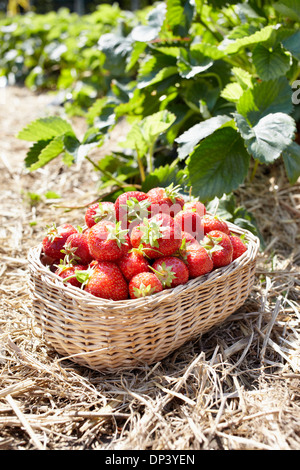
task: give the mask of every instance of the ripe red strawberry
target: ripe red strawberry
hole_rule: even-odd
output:
[[[231,233],[230,238],[230,240],[232,244],[233,250],[233,255],[232,260],[234,260],[238,258],[246,251],[247,251],[247,246],[239,236],[233,235]]]
[[[55,272],[55,274],[62,278],[64,282],[66,282],[76,287],[80,288],[82,284],[78,279],[76,276],[76,271],[83,271],[87,270],[87,266],[85,265],[76,265],[74,266],[66,264],[65,267],[62,263],[61,266],[60,264]]]
[[[187,267],[185,263],[180,259],[174,256],[170,256],[168,257],[163,257],[155,260],[152,266],[153,271],[161,282],[164,288],[172,288],[177,286],[181,284],[185,284],[189,278],[189,272]]]
[[[117,263],[123,274],[125,278],[129,283],[133,276],[141,272],[150,272],[149,266],[149,262],[144,255],[142,250],[133,248],[127,252]]]
[[[42,241],[43,249],[44,254],[49,257],[56,260],[61,258],[62,255],[61,252],[68,237],[72,234],[78,231],[70,224],[64,224],[58,227],[54,223],[53,226],[48,228],[47,234]]]
[[[182,230],[191,234],[198,241],[202,240],[204,236],[204,229],[201,216],[195,211],[189,210],[182,210],[175,215],[174,219],[180,226]]]
[[[199,201],[195,200],[196,201],[189,201],[185,202],[184,207],[183,205],[183,210],[191,210],[197,212],[199,215],[201,217],[206,214],[206,208],[204,204]]]
[[[115,208],[114,203],[107,201],[101,201],[103,202],[98,202],[91,205],[86,211],[85,216],[85,220],[86,224],[89,228],[101,221],[104,220],[115,222],[116,220]]]
[[[132,223],[136,222],[135,225],[143,220],[144,218],[149,216],[149,212],[148,209],[151,203],[147,194],[141,191],[129,191],[122,194],[116,199],[115,204],[115,209],[116,217],[117,221],[120,221],[123,229],[127,228],[132,227]]]
[[[102,261],[95,264],[84,287],[85,291],[97,297],[116,301],[128,299],[128,285],[121,271],[115,262]]]
[[[144,219],[144,222],[133,228],[130,238],[132,246],[135,248],[142,246],[147,257],[152,259],[155,258],[172,255],[181,246],[181,227],[175,222],[173,218],[166,214],[158,214],[148,219]]]
[[[88,232],[79,232],[69,236],[66,241],[64,248],[62,251],[66,256],[80,264],[89,264],[92,260],[92,256],[91,256],[88,244]]]
[[[151,213],[151,217],[159,213],[165,213],[173,217],[180,211],[181,211],[184,205],[184,200],[179,192],[180,188],[178,185],[174,187],[172,182],[172,184],[165,188],[161,187],[151,188],[147,193],[148,196],[151,202],[151,206],[149,209]]]
[[[188,232],[182,231],[182,241],[180,246],[176,252],[175,251],[174,256],[180,257],[182,260],[186,261],[186,257],[187,249],[196,249],[200,247],[201,246],[199,242],[189,233]]]
[[[200,276],[208,273],[212,271],[213,267],[213,262],[211,257],[208,251],[203,247],[200,244],[199,247],[193,247],[186,250],[185,261],[187,265],[189,272],[189,278],[196,278]]]
[[[229,228],[226,222],[218,217],[211,215],[207,214],[203,216],[202,221],[204,229],[204,234],[206,234],[213,230],[219,230],[228,235],[230,234]]]
[[[203,241],[204,246],[209,250],[212,258],[213,263],[215,268],[226,266],[231,263],[233,255],[233,249],[231,241],[230,236],[223,232],[218,230],[210,231],[206,236]]]
[[[130,240],[128,234],[128,230],[122,230],[120,227],[120,222],[115,223],[103,221],[96,224],[89,229],[88,236],[88,245],[91,256],[98,261],[115,261],[123,256],[130,248]]]
[[[133,277],[129,283],[129,295],[132,299],[136,298],[143,297],[157,293],[162,291],[163,287],[161,282],[155,274],[150,272],[144,272],[138,274]]]

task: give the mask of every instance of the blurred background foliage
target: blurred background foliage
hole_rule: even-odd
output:
[[[71,11],[80,14],[85,14],[90,13],[96,10],[97,6],[106,3],[114,5],[115,1],[77,0],[2,0],[0,3],[0,12],[6,12],[10,14],[15,14],[25,12],[29,10],[39,14],[44,14],[52,11],[56,11],[63,7]],[[132,11],[140,9],[152,4],[153,2],[149,0],[121,0],[117,2],[121,9],[130,10]]]

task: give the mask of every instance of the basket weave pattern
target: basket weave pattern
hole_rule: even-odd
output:
[[[111,301],[95,297],[75,287],[63,284],[62,280],[43,265],[40,259],[42,246],[38,245],[29,251],[28,256],[30,277],[29,281],[33,310],[37,324],[41,329],[46,339],[58,353],[81,365],[97,370],[118,370],[132,368],[138,365],[151,364],[162,359],[186,342],[197,337],[223,321],[245,302],[253,286],[259,241],[254,235],[228,222],[229,229],[238,235],[245,234],[249,249],[239,258],[226,267],[214,270],[207,275],[191,280],[186,284],[165,290],[152,296],[124,301]]]

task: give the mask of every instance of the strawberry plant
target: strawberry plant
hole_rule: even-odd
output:
[[[192,195],[205,203],[232,193],[256,171],[258,165],[270,165],[279,160],[284,166],[290,183],[294,184],[300,175],[300,148],[297,142],[297,126],[299,118],[299,106],[295,100],[294,86],[300,71],[299,31],[300,13],[297,3],[292,0],[238,2],[231,0],[225,3],[217,0],[170,0],[159,2],[120,35],[114,32],[100,34],[99,43],[104,68],[112,71],[108,78],[110,91],[104,96],[95,98],[85,115],[89,127],[83,139],[78,139],[68,121],[56,117],[36,120],[19,133],[20,138],[34,142],[24,162],[31,171],[46,165],[51,160],[61,155],[67,164],[87,158],[99,172],[101,187],[117,187],[120,193],[139,186],[144,193],[157,186],[164,187],[180,184],[185,193],[190,186]],[[93,162],[89,156],[90,149],[102,145],[106,137],[122,117],[126,118],[131,127],[120,151],[108,155],[98,162]],[[98,75],[91,70],[91,77]]]

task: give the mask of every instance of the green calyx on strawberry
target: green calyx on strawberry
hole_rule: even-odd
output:
[[[152,247],[159,247],[159,243],[158,241],[163,235],[163,230],[162,228],[163,220],[148,219],[144,218],[143,220],[143,224],[139,225],[139,229],[142,233],[141,238],[141,242],[147,244],[148,244]]]
[[[56,260],[61,258],[61,251],[64,247],[64,245],[67,239],[71,234],[78,233],[76,229],[70,224],[64,224],[57,227],[55,223],[51,226],[47,226],[47,231],[46,235],[43,239],[42,243],[43,247],[43,251],[45,255]]]
[[[182,241],[180,246],[174,255],[179,257],[184,261],[186,261],[187,257],[187,252],[192,249],[196,249],[200,247],[200,243],[188,232],[182,231]]]
[[[55,273],[57,275],[61,278],[64,283],[68,283],[76,287],[83,289],[85,284],[87,281],[89,275],[88,272],[89,268],[84,265],[70,265],[61,263],[63,264],[58,265],[58,268]]]
[[[181,227],[176,223],[172,217],[164,213],[159,213],[149,219],[144,219],[144,222],[133,228],[130,237],[132,246],[135,247],[142,245],[145,250],[149,258],[157,258],[161,256],[168,256],[173,254],[181,245]]]
[[[77,249],[78,251],[78,247],[76,246],[71,246],[71,242],[70,241],[65,243],[64,247],[61,251],[61,253],[65,255],[65,263],[67,264],[71,264],[75,262],[80,260],[80,259],[76,254]]]
[[[85,220],[86,224],[89,228],[101,221],[104,220],[115,222],[116,218],[114,203],[107,201],[103,201],[92,204],[86,211],[85,216]]]
[[[107,225],[107,232],[108,230],[107,240],[114,240],[118,246],[120,248],[127,241],[128,237],[128,229],[122,229],[121,224],[121,222],[116,222],[116,224],[112,225]]]
[[[133,277],[129,283],[129,292],[130,298],[137,298],[149,296],[162,291],[163,287],[161,282],[155,274],[150,272],[145,272],[137,274]]]
[[[172,183],[167,187],[165,189],[165,196],[173,202],[171,203],[175,203],[179,197],[180,198],[181,198],[180,191],[182,188],[178,185],[174,186],[174,184]]]
[[[130,239],[128,235],[128,229],[122,229],[120,221],[116,223],[101,221],[90,228],[87,237],[89,250],[92,258],[98,261],[115,261],[123,256],[130,248]]]
[[[49,241],[49,242],[53,242],[55,240],[59,238],[62,238],[62,235],[59,231],[55,223],[51,224],[53,225],[46,225],[47,233],[46,231],[46,236]]]
[[[208,251],[212,259],[215,268],[220,267],[226,266],[231,263],[233,255],[233,249],[231,241],[230,236],[223,232],[219,230],[214,230],[206,234],[202,244]]]
[[[147,199],[143,199],[139,201],[136,197],[131,197],[127,199],[125,204],[120,204],[120,208],[124,208],[125,215],[127,216],[127,223],[129,224],[133,222],[134,221],[142,221],[148,214],[148,209],[151,204],[151,202]]]
[[[188,281],[189,277],[188,269],[184,261],[175,256],[169,256],[161,258],[156,259],[151,268],[161,282],[164,288],[172,288],[178,286],[176,285],[184,284]]]
[[[178,185],[174,187],[173,183],[166,188],[162,187],[158,187],[150,189],[147,194],[151,202],[150,211],[151,215],[153,216],[160,213],[165,213],[173,217],[183,208],[184,204],[184,200],[180,193],[180,186]]]
[[[129,191],[122,194],[116,199],[114,206],[115,206],[116,220],[121,221],[124,228],[128,228],[131,223],[137,219],[139,221],[148,216],[149,212],[148,209],[151,203],[151,202],[147,194],[141,191]]]
[[[172,283],[173,280],[177,278],[176,273],[172,270],[172,266],[167,266],[165,262],[161,262],[160,264],[156,265],[156,269],[153,265],[149,268],[154,272],[161,282],[164,288],[169,287],[171,287]]]

